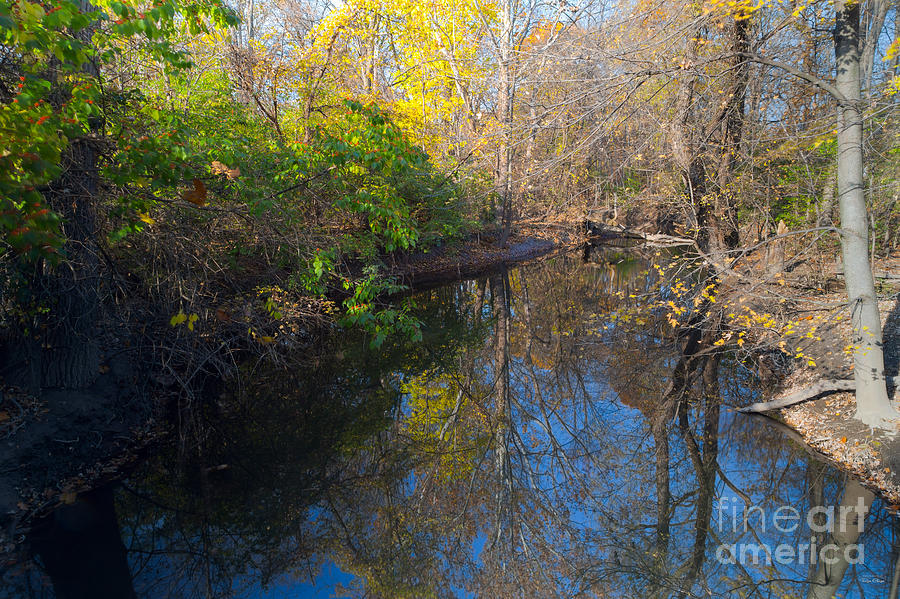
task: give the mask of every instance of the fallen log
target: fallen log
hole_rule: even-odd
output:
[[[764,402],[758,402],[737,410],[742,413],[761,413],[791,406],[813,399],[825,394],[844,391],[855,391],[855,381],[851,379],[824,380],[775,400]],[[885,377],[889,386],[896,386],[900,377]]]
[[[663,247],[674,246],[679,246],[694,245],[695,243],[692,239],[667,235],[659,233],[653,234],[645,234],[643,237],[644,241],[649,245],[655,245]]]
[[[900,280],[900,274],[896,273],[887,272],[881,271],[873,271],[873,277],[877,279],[894,280]],[[833,275],[840,277],[844,277],[844,273],[842,270],[833,271]]]
[[[612,225],[586,220],[582,223],[584,231],[588,238],[595,239],[628,239],[640,241],[650,245],[662,247],[690,245],[694,245],[694,241],[688,238],[676,237],[659,233],[646,233],[634,230],[618,225]]]

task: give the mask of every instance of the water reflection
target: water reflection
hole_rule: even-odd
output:
[[[417,297],[426,326],[424,342],[368,352],[365,340],[349,336],[335,342],[313,371],[248,370],[222,410],[208,414],[197,450],[163,452],[116,489],[114,510],[109,488],[81,497],[72,510],[92,506],[94,532],[73,538],[62,510],[35,531],[33,564],[5,574],[3,596],[79,596],[198,597],[332,596],[351,597],[829,597],[834,596],[886,597],[896,592],[897,524],[879,500],[757,419],[739,416],[721,406],[754,396],[753,376],[727,354],[697,353],[704,331],[674,337],[662,314],[629,318],[627,308],[655,288],[654,271],[637,255],[594,250],[582,258],[562,257],[429,291]],[[821,525],[830,512],[859,505],[869,512],[863,521],[846,509],[848,525],[828,533]],[[834,564],[810,559],[811,547],[833,546]]]

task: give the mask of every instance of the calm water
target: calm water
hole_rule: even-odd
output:
[[[717,383],[694,381],[668,418],[657,417],[681,354],[663,314],[635,316],[630,312],[658,282],[642,258],[597,249],[589,255],[558,257],[416,295],[424,342],[394,344],[375,351],[356,335],[340,334],[318,355],[301,355],[286,365],[249,364],[220,402],[195,414],[184,444],[174,440],[119,484],[89,492],[39,525],[29,540],[33,558],[6,568],[0,597],[647,597],[822,597],[890,597],[896,568],[900,527],[881,501],[797,445],[763,419],[740,416],[724,407],[756,399],[755,376],[733,358],[723,358]],[[845,526],[840,522],[841,504],[867,510],[863,524],[853,526],[855,512],[845,509]],[[829,510],[834,510],[834,533],[824,532]]]

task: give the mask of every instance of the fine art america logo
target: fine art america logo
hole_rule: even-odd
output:
[[[831,565],[841,562],[856,564],[864,562],[864,545],[855,543],[864,529],[865,515],[868,509],[861,497],[856,505],[817,506],[810,509],[803,518],[798,510],[791,506],[781,506],[770,513],[760,506],[752,505],[748,507],[731,502],[731,497],[722,497],[718,505],[718,529],[723,532],[729,529],[734,533],[747,533],[752,530],[754,542],[722,543],[716,549],[716,559],[723,564],[816,564],[820,562]],[[763,541],[760,536],[768,531],[779,533],[792,533],[798,530],[803,519],[813,534],[808,541],[793,545],[782,543],[776,545]],[[833,541],[821,544],[817,538]],[[842,539],[841,543],[832,542],[837,538]],[[830,533],[826,538],[820,533]]]

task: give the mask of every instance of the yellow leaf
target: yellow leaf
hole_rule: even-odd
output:
[[[170,320],[170,325],[174,327],[186,321],[187,320],[187,316],[183,311],[179,311],[179,313],[173,316]]]
[[[886,51],[884,56],[883,61],[889,61],[896,57],[900,52],[900,38],[898,38],[892,42]]]
[[[142,213],[138,213],[138,215],[139,219],[149,225],[153,225],[155,224],[155,220],[150,217],[148,213],[144,212],[140,212]]]

